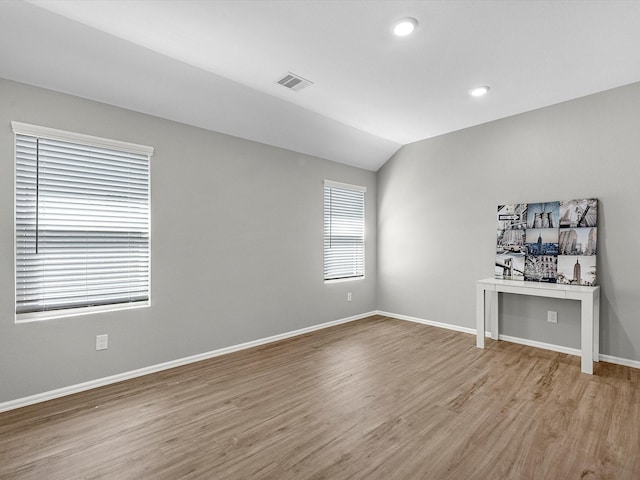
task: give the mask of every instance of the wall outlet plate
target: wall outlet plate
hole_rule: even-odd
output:
[[[108,334],[104,334],[100,335],[96,335],[96,350],[104,350],[108,349]]]
[[[555,311],[548,311],[547,322],[552,323],[557,323],[557,312]]]

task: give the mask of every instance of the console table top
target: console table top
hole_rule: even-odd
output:
[[[568,291],[578,293],[592,293],[600,289],[600,286],[594,286],[572,285],[541,282],[536,282],[517,280],[509,280],[490,278],[485,278],[487,279],[478,280],[477,283],[486,285],[510,287],[516,287],[541,290],[564,291]]]

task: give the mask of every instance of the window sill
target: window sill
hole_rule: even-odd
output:
[[[334,279],[324,280],[324,283],[327,284],[338,283],[354,281],[360,280],[364,280],[366,278],[363,276],[359,276],[357,277],[353,277]]]
[[[28,323],[77,316],[108,312],[145,308],[150,306],[150,301],[139,302],[123,304],[102,305],[98,306],[74,308],[70,309],[56,310],[16,314],[15,321],[16,324],[23,323]]]

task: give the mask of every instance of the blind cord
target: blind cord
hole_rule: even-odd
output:
[[[35,254],[39,254],[39,190],[39,172],[40,168],[39,161],[39,137],[36,140],[36,201],[35,224]]]

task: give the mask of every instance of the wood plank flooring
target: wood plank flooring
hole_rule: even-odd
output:
[[[0,479],[27,479],[170,479],[352,480],[475,479],[581,479],[640,480],[640,370],[604,363],[597,364],[594,377],[580,373],[579,358],[489,339],[485,350],[475,349],[475,336],[377,316],[340,326],[0,414]]]

